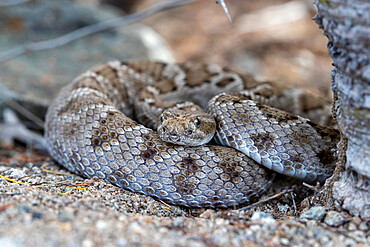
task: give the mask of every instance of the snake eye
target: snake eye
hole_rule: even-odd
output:
[[[191,130],[189,130],[187,131],[188,135],[190,135],[194,132]]]
[[[199,128],[201,125],[201,120],[198,118],[194,120],[194,123],[197,128]]]

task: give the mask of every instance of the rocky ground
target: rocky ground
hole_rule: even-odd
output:
[[[3,147],[0,151],[0,246],[101,246],[369,246],[370,240],[369,230],[370,222],[350,215],[320,206],[312,207],[308,199],[301,201],[300,192],[310,193],[296,185],[292,187],[296,190],[249,209],[209,210],[198,210],[174,207],[154,200],[147,196],[131,193],[100,180],[85,179],[70,173],[56,164],[47,156],[24,148],[8,149]],[[276,192],[272,187],[267,194],[272,195]]]
[[[345,212],[322,206],[318,198],[318,188],[282,177],[277,177],[276,182],[261,200],[260,204],[247,208],[223,210],[199,210],[170,206],[143,195],[131,193],[100,180],[87,179],[71,174],[53,161],[50,157],[25,144],[16,143],[12,146],[0,142],[0,246],[199,246],[370,246],[370,220],[351,216]],[[233,19],[232,26],[227,20],[221,8],[208,1],[202,1],[153,16],[141,22],[155,30],[167,41],[177,61],[215,62],[253,74],[260,78],[284,81],[290,84],[306,88],[325,96],[329,95],[331,60],[327,55],[326,40],[312,20],[314,12],[310,1],[267,0],[263,1],[226,1]],[[84,63],[100,63],[113,57],[121,49],[119,41],[113,42],[112,33],[106,32],[90,41],[84,40],[95,48],[81,51],[82,44],[72,44],[67,47],[82,52],[73,59],[82,59],[74,64],[68,62],[68,51],[61,49],[52,54],[34,53],[0,64],[1,75],[0,84],[6,80],[11,86],[18,82],[25,83],[32,76],[44,85],[55,81],[54,74],[58,74],[59,80],[76,77],[77,66],[88,66]],[[13,19],[6,24],[14,28],[12,35],[20,28],[18,19]],[[138,11],[154,1],[142,1],[130,11]],[[106,54],[97,47],[111,47],[110,43],[118,46]],[[125,58],[135,56],[133,48],[127,55],[119,53]],[[147,53],[138,50],[141,58],[150,57]],[[20,84],[20,95],[27,90]],[[120,32],[116,37],[121,38],[128,33]],[[63,66],[59,67],[58,61],[66,59]],[[52,71],[48,71],[46,65],[50,65]],[[96,1],[80,0],[84,3]],[[102,53],[95,54],[94,49]]]

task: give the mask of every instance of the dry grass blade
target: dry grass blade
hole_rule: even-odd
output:
[[[250,205],[240,208],[239,210],[241,210],[241,211],[250,209],[259,205],[265,203],[269,201],[277,198],[287,193],[293,192],[294,190],[295,189],[291,189],[287,190],[283,190],[283,191],[272,196],[270,196],[264,199]]]
[[[232,20],[229,12],[225,2],[224,0],[219,0],[217,1],[216,2],[216,3],[220,3],[224,10],[230,22],[232,22]]]

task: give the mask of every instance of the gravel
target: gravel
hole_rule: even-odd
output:
[[[245,211],[237,210],[197,210],[170,206],[143,195],[131,193],[100,180],[85,179],[71,174],[45,156],[33,155],[26,157],[21,153],[17,155],[0,156],[0,175],[26,184],[16,183],[0,178],[0,246],[64,246],[72,247],[77,246],[87,247],[94,246],[323,246],[369,246],[369,221],[349,216],[342,212],[337,212],[321,207],[313,207],[301,214],[299,205],[292,205],[291,195],[285,196]]]

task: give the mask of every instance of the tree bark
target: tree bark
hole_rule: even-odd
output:
[[[332,72],[332,88],[334,96],[333,112],[337,120],[342,137],[338,149],[338,161],[337,168],[333,177],[327,185],[335,205],[349,211],[351,214],[365,218],[370,218],[370,113],[370,54],[369,50],[370,42],[370,0],[315,0],[315,4],[319,10],[315,20],[329,40],[327,47],[330,55],[333,59],[335,67]]]

